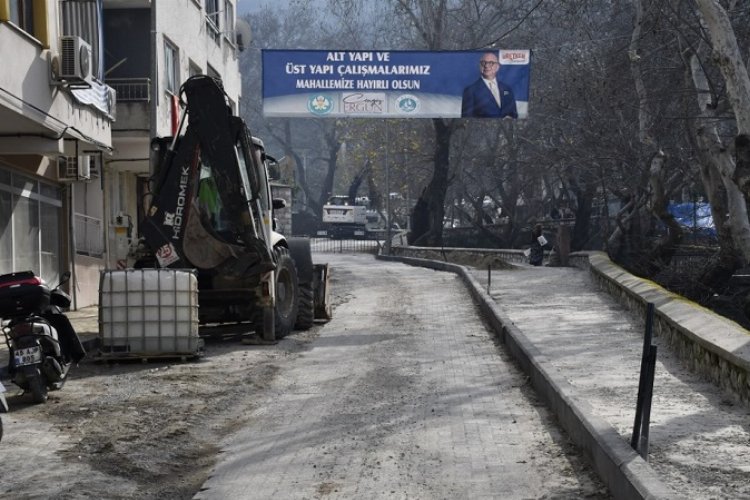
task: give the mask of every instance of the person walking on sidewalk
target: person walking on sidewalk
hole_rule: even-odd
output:
[[[529,259],[529,263],[534,266],[541,266],[543,261],[544,253],[544,247],[547,243],[546,237],[544,238],[541,224],[536,224],[532,231]]]

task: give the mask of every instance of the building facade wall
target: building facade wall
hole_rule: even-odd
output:
[[[59,33],[56,22],[50,22],[50,48],[45,48],[41,42],[9,22],[0,22],[0,54],[2,54],[3,68],[0,72],[0,107],[17,115],[18,125],[18,132],[35,131],[40,125],[52,133],[63,134],[91,143],[95,142],[105,146],[111,146],[111,119],[97,110],[78,105],[68,92],[60,90],[54,83],[51,70],[54,58],[59,56]],[[2,151],[11,152],[12,144],[1,140]],[[59,148],[54,150],[40,150],[39,153],[63,153]],[[22,140],[15,145],[24,145]]]
[[[135,44],[129,40],[133,33],[149,33],[148,56],[142,57],[138,64],[125,64],[113,73],[113,77],[150,82],[147,91],[123,83],[118,92],[118,97],[128,93],[126,98],[118,98],[118,120],[114,127],[114,154],[108,164],[107,191],[111,197],[108,203],[108,245],[111,250],[108,265],[113,268],[122,262],[122,214],[126,216],[130,237],[135,238],[138,233],[138,223],[143,213],[142,194],[148,191],[147,179],[151,172],[149,144],[152,137],[173,135],[173,127],[178,109],[175,105],[180,85],[192,75],[198,73],[220,76],[236,113],[240,102],[241,80],[237,47],[234,43],[235,36],[236,0],[171,0],[167,2],[146,2],[136,7],[124,9],[119,1],[105,1],[105,28],[111,29],[105,35],[112,43],[115,56],[111,61],[141,57],[138,48],[145,42],[141,38]],[[165,49],[167,43],[175,51],[172,90],[167,90],[169,61]],[[208,20],[207,11],[218,8],[218,24]]]
[[[171,136],[172,108],[170,98],[173,94],[166,90],[166,81],[168,69],[165,53],[165,43],[171,43],[178,51],[178,62],[177,87],[191,75],[191,71],[200,70],[201,73],[211,75],[214,71],[221,77],[225,91],[234,104],[236,114],[241,92],[241,79],[239,71],[238,50],[233,41],[235,20],[231,19],[231,27],[226,20],[227,4],[235,5],[227,0],[219,0],[218,26],[217,30],[208,21],[206,6],[208,2],[204,0],[176,0],[170,3],[155,3],[156,15],[156,37],[154,50],[156,54],[159,91],[156,96],[158,120],[154,131],[157,136]]]
[[[98,278],[90,280],[82,270],[77,255],[92,248],[75,246],[78,224],[88,227],[85,241],[101,248],[104,240],[101,225],[103,194],[95,175],[103,157],[111,150],[111,107],[106,104],[107,89],[95,73],[84,82],[61,78],[61,34],[74,28],[80,19],[73,15],[63,19],[62,10],[73,5],[57,1],[33,0],[22,3],[28,18],[8,0],[0,0],[0,60],[3,66],[0,72],[0,229],[0,273],[30,269],[54,286],[64,271],[71,271],[74,278],[70,288],[74,308],[96,303],[75,291],[97,289]],[[94,181],[85,190],[85,198],[77,199],[75,194],[79,171],[74,163],[75,178],[66,177],[64,157],[76,158],[85,152],[90,154],[85,161],[94,160]],[[92,68],[100,69],[95,56],[102,47],[92,45]],[[102,266],[103,259],[90,255],[91,264],[97,269]],[[94,23],[89,32],[98,40],[98,29]],[[96,3],[83,6],[90,13],[95,11]]]

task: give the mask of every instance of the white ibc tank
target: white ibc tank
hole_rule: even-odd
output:
[[[126,269],[122,270],[103,270],[100,274],[99,312],[101,355],[106,356],[121,356],[196,355],[204,345],[198,334],[198,293],[197,278],[194,270],[174,269]]]

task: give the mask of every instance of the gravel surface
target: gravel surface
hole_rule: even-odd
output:
[[[224,436],[243,426],[258,397],[283,367],[294,360],[318,333],[314,331],[295,335],[274,346],[243,346],[236,340],[208,343],[206,355],[198,361],[95,363],[87,360],[75,371],[61,391],[51,393],[47,405],[32,405],[14,386],[6,385],[12,395],[8,398],[11,412],[2,416],[6,433],[0,446],[4,456],[14,458],[3,462],[0,477],[0,490],[12,498],[191,498],[205,480],[219,450],[216,443]]]
[[[6,460],[0,466],[0,492],[9,498],[191,498],[199,491],[219,463],[204,495],[211,498],[224,461],[235,459],[245,472],[259,472],[285,498],[474,498],[469,492],[495,492],[484,496],[502,498],[608,498],[601,483],[528,387],[522,374],[493,342],[456,277],[396,264],[379,263],[370,257],[332,256],[334,321],[268,346],[243,346],[236,339],[208,341],[205,356],[197,361],[95,363],[89,360],[73,371],[63,390],[51,393],[48,404],[34,405],[7,383],[11,413],[2,415],[5,431],[0,447]],[[239,455],[234,447],[246,442],[273,446],[276,460],[265,461],[261,452]],[[235,498],[265,498],[259,489],[244,490]],[[443,328],[457,317],[470,326]],[[284,457],[295,458],[288,467],[282,464]]]
[[[337,257],[334,273],[348,301],[337,308],[335,320],[327,325],[310,350],[272,383],[260,407],[253,413],[250,424],[224,442],[226,452],[199,498],[240,498],[245,491],[260,498],[608,498],[607,492],[586,462],[558,428],[553,415],[537,400],[523,374],[494,343],[458,276],[394,263],[377,262],[368,257]]]

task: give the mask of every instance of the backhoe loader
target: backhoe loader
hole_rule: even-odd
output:
[[[275,231],[273,212],[286,206],[283,199],[272,199],[268,172],[274,170],[275,160],[266,154],[262,141],[251,135],[244,121],[233,115],[220,81],[204,75],[197,75],[187,80],[180,89],[180,102],[184,109],[177,133],[172,137],[154,138],[151,143],[154,164],[149,205],[140,227],[141,238],[129,257],[135,268],[196,268],[198,275],[199,320],[201,324],[251,321],[262,340],[271,341],[283,337],[293,330],[310,328],[316,318],[328,319],[331,313],[327,301],[328,265],[313,265],[309,240],[302,238],[287,238]]]

